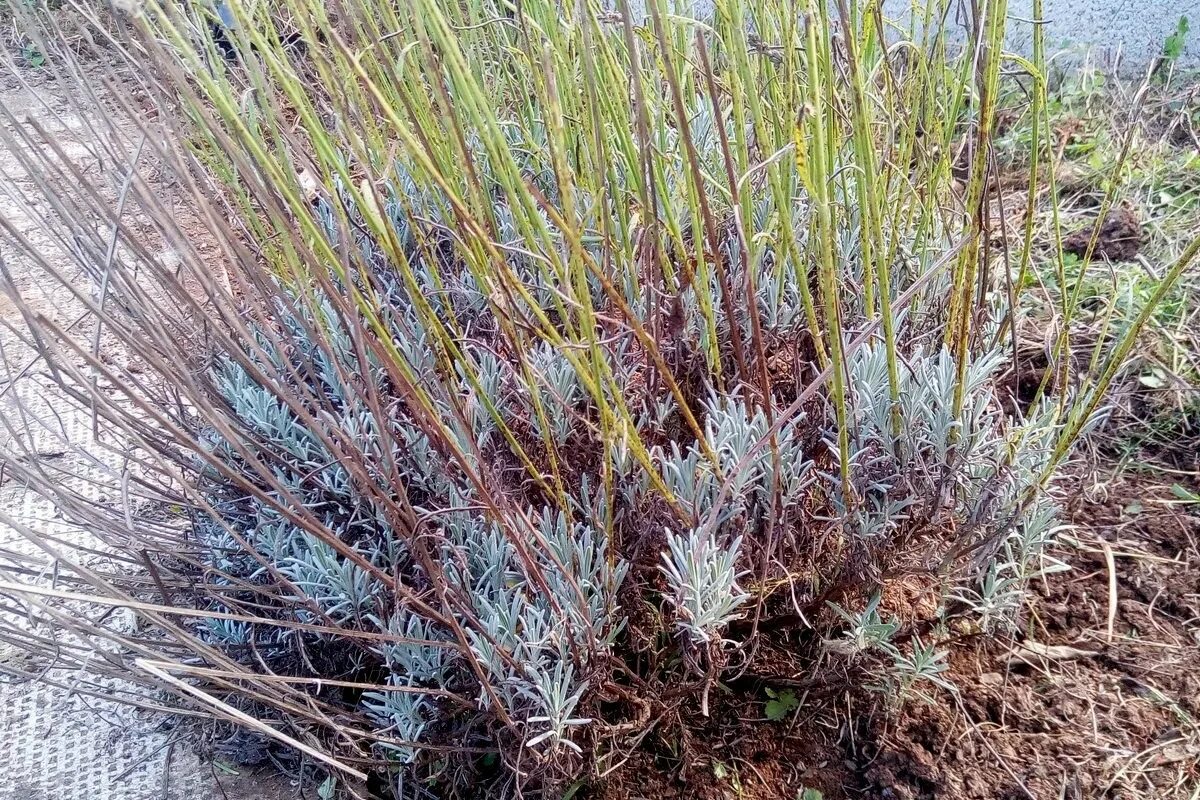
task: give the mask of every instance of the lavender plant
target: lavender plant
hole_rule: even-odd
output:
[[[709,645],[734,618],[738,607],[746,601],[747,595],[737,585],[736,563],[741,540],[737,539],[725,546],[718,544],[710,533],[706,536],[694,529],[686,536],[671,533],[668,537],[668,551],[663,554],[662,568],[671,591],[670,599],[677,610],[677,625],[693,645]]]
[[[109,35],[138,66],[188,150],[151,144],[160,163],[181,177],[229,274],[223,284],[196,240],[143,183],[131,182],[132,201],[163,239],[179,244],[181,267],[168,270],[107,205],[24,139],[11,141],[64,214],[112,221],[131,246],[114,250],[86,225],[74,249],[106,283],[107,303],[51,273],[94,311],[154,380],[105,361],[35,314],[28,315],[64,389],[119,431],[193,524],[137,544],[154,578],[132,583],[77,566],[73,578],[121,599],[138,595],[158,638],[126,641],[129,675],[144,678],[150,655],[193,680],[204,709],[235,720],[318,761],[353,787],[385,784],[392,797],[565,796],[608,774],[601,761],[642,746],[650,728],[684,730],[731,663],[748,669],[763,652],[791,654],[795,674],[841,658],[840,674],[912,693],[946,690],[944,632],[964,623],[996,634],[1015,624],[1029,580],[1056,568],[1048,553],[1058,526],[1046,486],[1096,408],[1138,325],[1120,337],[1095,373],[1061,384],[1035,408],[1013,408],[999,379],[1009,351],[1004,316],[1018,313],[984,221],[991,202],[987,171],[1005,14],[1003,3],[980,3],[977,38],[953,51],[936,22],[889,47],[877,4],[720,0],[709,20],[652,0],[645,14],[553,0],[381,3],[228,3],[230,60],[204,34],[213,9],[148,0]],[[128,520],[26,470],[20,475],[82,515],[117,548],[129,548]],[[925,617],[888,603],[889,591],[911,577],[933,597]],[[974,137],[966,187],[951,182],[952,138]],[[1197,251],[1194,247],[1165,273],[1167,289]],[[111,137],[109,160],[126,164],[123,137]],[[171,621],[184,601],[194,622]]]

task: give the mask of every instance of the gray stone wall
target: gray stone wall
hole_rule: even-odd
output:
[[[1200,0],[1043,0],[1044,32],[1047,54],[1064,53],[1076,59],[1089,50],[1100,63],[1110,65],[1119,57],[1123,69],[1142,69],[1161,53],[1165,40],[1175,31],[1181,17],[1186,15],[1192,28],[1185,41],[1185,52],[1178,62],[1181,66],[1200,67]],[[1009,0],[1008,45],[1026,56],[1031,50],[1034,25],[1031,0]],[[884,0],[885,13],[891,18],[900,17],[911,5],[908,0]]]
[[[1181,17],[1186,15],[1193,29],[1186,39],[1185,51],[1178,63],[1181,67],[1200,68],[1200,0],[1043,0],[1047,54],[1076,61],[1088,53],[1102,66],[1111,66],[1118,58],[1123,71],[1141,70],[1161,52],[1165,39],[1174,32]],[[1010,48],[1027,56],[1031,47],[1033,27],[1032,0],[1009,0],[1008,40]],[[924,9],[925,0],[884,0],[885,15],[890,19],[903,20],[913,7]],[[713,8],[713,0],[693,0],[693,8],[698,15],[710,14]],[[644,7],[645,0],[632,0],[635,13]],[[961,19],[960,13],[951,10],[951,22]]]

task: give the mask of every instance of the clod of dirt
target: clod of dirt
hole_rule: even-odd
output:
[[[1093,257],[1102,257],[1114,262],[1125,262],[1134,260],[1145,240],[1141,224],[1134,212],[1128,208],[1120,207],[1109,212],[1101,226]],[[1085,256],[1092,237],[1094,225],[1094,219],[1081,229],[1069,234],[1063,241],[1064,250],[1081,258]]]
[[[1002,686],[1004,682],[1004,677],[1001,673],[995,672],[986,672],[979,675],[977,681],[981,686],[992,687]]]

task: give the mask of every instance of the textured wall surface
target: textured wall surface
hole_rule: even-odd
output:
[[[1200,66],[1200,0],[1043,0],[1043,14],[1045,21],[1045,40],[1048,56],[1068,49],[1080,53],[1087,47],[1100,61],[1109,63],[1119,52],[1122,64],[1129,68],[1142,68],[1162,52],[1164,41],[1175,31],[1181,17],[1186,16],[1193,27],[1186,40],[1185,52],[1179,64],[1194,67]],[[1030,52],[1034,26],[1032,0],[1009,0],[1008,38],[1010,47],[1025,54]],[[884,0],[885,15],[894,19],[900,18],[915,4],[909,0]],[[922,0],[916,0],[915,5],[922,6]]]
[[[1119,53],[1122,70],[1142,69],[1161,52],[1165,39],[1174,32],[1182,16],[1188,17],[1192,30],[1186,41],[1185,51],[1179,66],[1200,67],[1200,0],[1043,0],[1047,55],[1064,53],[1067,58],[1077,59],[1089,50],[1098,63],[1108,66]],[[1009,0],[1009,45],[1018,52],[1029,54],[1033,28],[1033,0]],[[885,16],[898,22],[906,19],[912,8],[925,9],[925,0],[884,0]],[[702,15],[711,13],[714,0],[692,0],[695,13]],[[961,31],[960,12],[951,11],[949,22]],[[645,7],[645,0],[630,0],[636,14]],[[960,6],[967,8],[971,4],[964,0]]]

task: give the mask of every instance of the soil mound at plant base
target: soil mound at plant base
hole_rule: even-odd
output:
[[[1174,483],[1122,476],[1084,500],[1083,481],[1069,488],[1080,500],[1069,510],[1079,548],[1062,554],[1072,571],[1041,587],[1027,614],[1027,639],[960,648],[952,657],[949,675],[960,690],[957,698],[942,692],[930,704],[917,701],[891,712],[847,682],[841,690],[774,687],[807,699],[787,720],[766,722],[767,687],[757,687],[763,703],[747,703],[743,684],[715,697],[710,720],[675,720],[654,731],[613,780],[584,797],[606,800],[649,798],[656,800],[860,800],[1016,800],[1020,798],[1189,798],[1200,780],[1200,679],[1194,667],[1200,660],[1200,553],[1200,508],[1179,504]],[[1112,552],[1117,599],[1112,641],[1108,641],[1110,574],[1105,548]]]
[[[1140,222],[1132,210],[1122,207],[1110,211],[1102,224],[1097,238],[1093,258],[1105,258],[1114,262],[1131,262],[1138,254],[1144,241],[1143,229]],[[1081,258],[1085,257],[1088,247],[1093,235],[1094,221],[1083,228],[1068,235],[1063,241],[1064,250]]]

